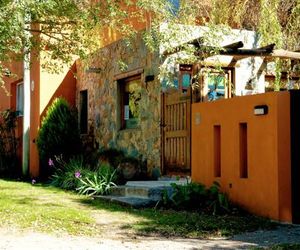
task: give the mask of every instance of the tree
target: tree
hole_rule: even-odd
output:
[[[128,0],[124,1],[118,0],[1,0],[0,5],[0,80],[5,72],[4,62],[24,59],[24,47],[30,52],[43,57],[42,66],[52,71],[58,70],[61,63],[72,63],[75,55],[85,59],[101,45],[101,35],[105,29],[109,28],[127,36],[134,35],[135,31],[128,20],[133,18],[145,24],[147,28],[144,34],[145,40],[150,49],[157,50],[162,41],[170,47],[172,39],[183,39],[186,35],[179,26],[183,24],[199,24],[207,26],[212,30],[216,29],[217,25],[223,27],[236,27],[257,30],[261,36],[261,42],[266,43],[275,42],[279,48],[294,49],[299,49],[300,11],[300,0],[208,0],[204,1],[192,0]],[[167,23],[169,32],[161,32],[161,23]],[[27,38],[25,31],[30,31],[34,35]],[[45,53],[39,54],[40,50]]]

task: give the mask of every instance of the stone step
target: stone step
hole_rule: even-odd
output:
[[[148,198],[135,197],[125,196],[115,196],[107,195],[105,196],[94,196],[94,199],[98,199],[115,203],[125,206],[135,208],[140,208],[153,207],[159,202]]]
[[[184,178],[182,178],[178,180],[176,179],[165,179],[154,181],[128,181],[125,186],[142,187],[154,188],[159,187],[169,187],[174,183],[178,185],[184,185],[191,180]]]
[[[186,179],[182,179],[180,180],[172,180],[150,181],[128,181],[125,185],[112,188],[110,195],[104,196],[94,196],[95,199],[100,199],[105,200],[127,206],[135,208],[154,207],[162,198],[165,195],[171,196],[173,191],[172,184],[173,182],[179,185],[183,185],[187,183]]]
[[[150,199],[156,201],[160,200],[164,192],[166,192],[170,195],[172,191],[172,187],[171,186],[151,187],[129,186],[123,185],[125,186],[118,186],[111,189],[110,196],[115,196],[119,197],[123,196],[126,197],[145,198]]]

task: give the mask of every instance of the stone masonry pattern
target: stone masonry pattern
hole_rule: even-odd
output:
[[[98,51],[86,65],[81,62],[77,62],[77,107],[79,107],[79,101],[80,91],[84,90],[88,90],[88,120],[89,134],[94,136],[95,140],[95,147],[114,148],[122,150],[132,157],[142,157],[142,159],[147,161],[147,165],[149,170],[153,167],[159,167],[160,163],[161,133],[160,135],[161,102],[160,104],[161,93],[160,83],[158,79],[159,67],[159,58],[157,54],[149,52],[146,47],[141,38],[138,38],[129,44],[121,40],[107,46]],[[136,129],[132,129],[120,130],[120,110],[118,87],[119,82],[115,79],[118,74],[132,72],[138,69],[142,69],[141,77],[142,81],[142,86],[140,106],[140,127]],[[156,79],[147,83],[145,81],[145,75],[154,75]],[[97,72],[87,69],[97,69]]]

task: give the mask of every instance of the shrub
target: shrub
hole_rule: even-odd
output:
[[[42,175],[47,176],[49,175],[47,164],[48,159],[57,155],[63,155],[67,161],[70,157],[79,153],[81,148],[80,133],[79,133],[77,117],[76,112],[72,110],[66,100],[62,98],[56,98],[53,102],[47,111],[46,115],[43,120],[38,134],[37,141],[37,145],[39,153],[41,163],[42,167]]]
[[[63,160],[61,156],[60,157],[56,157],[55,164],[49,164],[53,169],[53,174],[50,178],[51,182],[49,183],[54,186],[69,190],[74,190],[78,187],[79,183],[78,173],[81,175],[87,175],[91,172],[90,171],[87,166],[85,166],[83,158],[82,156],[73,157],[68,161],[67,162]]]
[[[147,165],[146,161],[141,158],[142,157],[137,158],[130,156],[127,155],[121,150],[113,148],[108,148],[110,149],[101,149],[98,154],[101,161],[105,161],[106,162],[115,169],[117,169],[119,179],[118,177],[117,183],[124,184],[126,181],[131,180],[137,180],[147,179]]]
[[[201,184],[192,182],[184,185],[179,185],[175,183],[172,184],[172,193],[170,196],[169,192],[163,192],[162,197],[161,206],[168,208],[172,208],[176,210],[191,210],[211,213],[214,214],[219,214],[226,213],[230,212],[230,205],[228,199],[226,195],[220,191],[220,186],[218,182],[214,182],[212,186],[208,188]]]
[[[113,182],[116,178],[116,169],[114,170],[108,165],[101,165],[98,171],[93,173],[92,176],[90,175],[83,177],[83,176],[79,178],[79,186],[76,190],[81,194],[88,195],[88,196],[97,195],[108,195],[112,187],[116,186],[117,185]]]
[[[17,118],[17,113],[11,110],[7,110],[0,113],[0,174],[7,176],[14,176],[18,174],[17,165],[17,152],[18,140],[16,137],[15,131]]]
[[[225,193],[220,192],[220,185],[218,182],[214,182],[212,186],[207,190],[207,194],[208,198],[207,200],[208,210],[212,212],[214,214],[220,213],[229,212],[230,208],[228,198]]]
[[[90,195],[99,194],[108,194],[111,187],[116,186],[115,181],[117,177],[116,170],[115,170],[107,164],[101,164],[93,170],[90,169],[90,166],[86,165],[82,156],[73,157],[67,162],[63,160],[61,156],[56,158],[54,162],[50,159],[48,164],[53,168],[54,174],[50,177],[51,183],[49,184],[58,187],[69,190],[75,190],[82,194]]]

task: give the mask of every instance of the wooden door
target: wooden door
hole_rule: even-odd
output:
[[[189,89],[183,93],[182,91],[177,91],[170,93],[163,93],[162,98],[162,165],[164,174],[189,175],[191,174],[191,158],[190,160],[191,136],[191,89]]]

